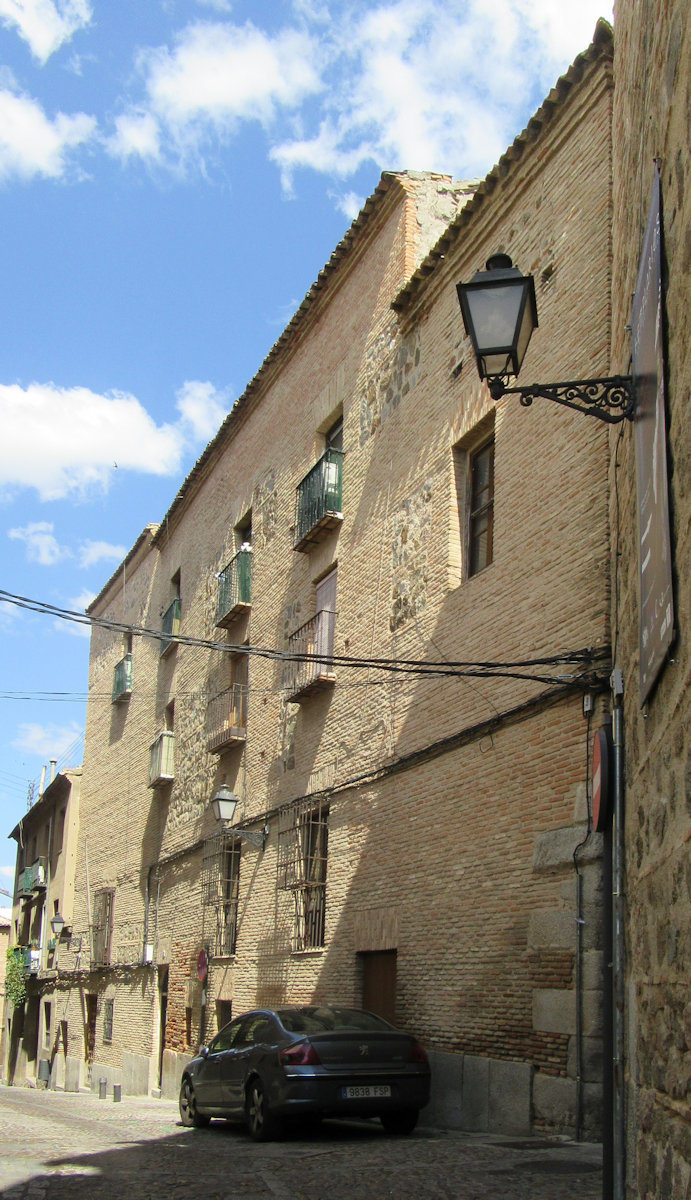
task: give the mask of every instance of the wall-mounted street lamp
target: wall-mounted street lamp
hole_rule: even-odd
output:
[[[533,330],[539,325],[533,277],[523,275],[507,254],[496,254],[488,259],[485,271],[478,271],[469,283],[456,285],[466,331],[472,341],[480,378],[487,379],[490,393],[495,401],[508,394],[518,395],[522,406],[529,407],[537,395],[609,423],[616,423],[633,418],[635,400],[632,376],[621,376],[515,388],[507,388],[506,381],[512,376],[518,376]]]
[[[63,916],[62,916],[58,910],[50,920],[51,929],[54,935],[58,939],[64,935],[70,935],[70,927],[68,927]]]
[[[213,797],[210,805],[215,819],[224,827],[231,826],[239,798],[223,783]],[[233,827],[227,830],[234,836],[264,851],[269,831],[269,824],[265,823],[261,831],[252,831]]]

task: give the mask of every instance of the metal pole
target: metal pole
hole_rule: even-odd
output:
[[[614,1200],[624,1200],[626,1159],[625,1153],[624,1055],[625,976],[624,881],[624,756],[622,711],[623,679],[621,671],[615,670],[612,675],[614,762],[613,863],[613,1050],[614,1095],[613,1100],[614,1181]]]

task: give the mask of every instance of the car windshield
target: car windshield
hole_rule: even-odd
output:
[[[325,1006],[310,1007],[278,1010],[277,1014],[285,1030],[294,1033],[319,1033],[333,1031],[368,1032],[379,1032],[393,1029],[389,1023],[371,1013],[358,1010]]]

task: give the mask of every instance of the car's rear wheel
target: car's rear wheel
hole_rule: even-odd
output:
[[[209,1126],[210,1118],[198,1112],[194,1087],[190,1079],[186,1078],[182,1082],[179,1100],[179,1108],[182,1124],[187,1127],[195,1127],[200,1128]]]
[[[269,1141],[276,1137],[280,1131],[281,1124],[277,1117],[271,1113],[268,1108],[265,1090],[261,1080],[256,1077],[249,1082],[247,1089],[245,1110],[247,1127],[253,1140],[259,1142]]]
[[[412,1133],[416,1126],[418,1121],[419,1112],[415,1109],[405,1109],[382,1114],[380,1118],[384,1129],[388,1133],[396,1135],[406,1135]]]

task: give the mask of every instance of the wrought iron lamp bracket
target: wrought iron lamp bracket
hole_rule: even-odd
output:
[[[261,831],[254,831],[239,829],[233,827],[227,831],[234,837],[247,842],[255,847],[264,851],[269,831],[269,825],[265,824]]]
[[[518,395],[522,406],[530,407],[536,397],[544,398],[607,423],[614,424],[634,419],[635,397],[632,376],[617,376],[588,380],[561,382],[549,385],[536,384],[518,388],[507,388],[502,378],[494,377],[488,380],[490,393],[495,401],[506,395]]]

